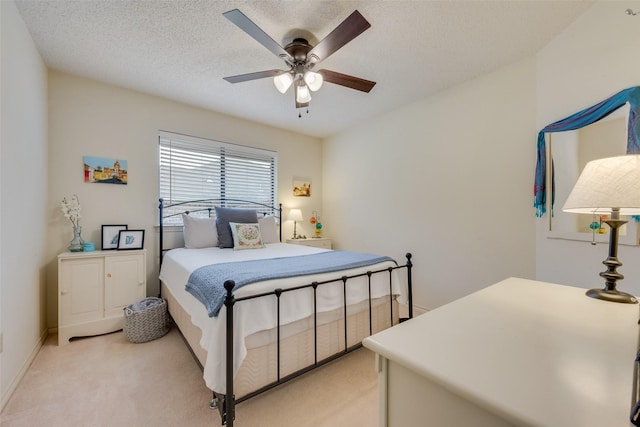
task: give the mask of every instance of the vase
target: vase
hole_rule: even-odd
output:
[[[77,227],[73,227],[73,238],[70,243],[68,248],[70,252],[82,252],[83,248],[84,242],[81,235],[81,228],[82,227],[78,226]]]

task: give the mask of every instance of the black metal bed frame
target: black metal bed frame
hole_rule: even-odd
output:
[[[362,347],[362,342],[349,347],[348,343],[347,300],[347,280],[366,276],[368,281],[369,327],[369,336],[373,333],[371,286],[371,276],[378,274],[388,273],[389,281],[390,325],[394,325],[393,298],[392,288],[393,284],[393,271],[399,269],[407,269],[408,307],[408,318],[413,318],[412,277],[412,254],[407,252],[405,264],[348,276],[344,275],[333,279],[307,284],[285,289],[277,288],[272,291],[238,298],[234,297],[233,290],[236,283],[232,280],[227,280],[224,284],[226,295],[224,303],[226,310],[226,394],[222,395],[213,391],[213,398],[210,406],[219,410],[223,425],[233,427],[235,416],[235,405],[289,381]],[[276,337],[277,371],[276,380],[256,390],[236,399],[234,393],[233,353],[234,333],[234,307],[236,303],[253,299],[269,297],[275,295],[277,316]],[[285,376],[281,376],[280,367],[281,345],[280,299],[283,294],[309,288],[313,288],[314,363]],[[344,319],[344,349],[321,360],[318,360],[317,325],[317,290],[319,286],[342,281],[342,307]],[[235,199],[202,199],[194,202],[219,202],[228,207],[260,206],[274,213],[278,211],[280,241],[282,234],[282,204],[277,208],[265,204]],[[164,252],[168,250],[163,247],[163,223],[165,218],[182,214],[178,213],[163,216],[164,209],[189,204],[195,201],[183,202],[164,206],[163,199],[159,199],[160,221],[159,255],[161,265]],[[184,212],[208,211],[210,217],[213,206]],[[400,323],[407,318],[399,318]]]

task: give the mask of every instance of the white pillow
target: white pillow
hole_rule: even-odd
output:
[[[279,243],[280,241],[277,229],[276,220],[274,216],[266,216],[258,218],[258,224],[260,225],[260,229],[263,241],[263,243],[267,244],[272,243]]]
[[[218,247],[218,237],[215,218],[197,217],[184,214],[182,216],[184,226],[183,229],[185,248],[194,249],[213,247]]]
[[[260,230],[260,225],[257,223],[239,223],[229,222],[233,239],[233,250],[253,249],[264,248],[264,246]]]

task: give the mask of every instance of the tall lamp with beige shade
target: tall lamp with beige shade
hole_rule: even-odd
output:
[[[616,289],[616,282],[625,278],[616,269],[622,265],[617,256],[619,228],[627,222],[620,216],[640,215],[640,155],[626,155],[595,160],[587,163],[570,194],[562,210],[567,212],[597,215],[610,215],[610,219],[603,221],[611,228],[608,257],[602,262],[608,269],[599,275],[605,280],[605,287],[601,289],[591,289],[587,291],[587,295],[594,298],[609,301],[623,303],[638,303],[636,297]]]

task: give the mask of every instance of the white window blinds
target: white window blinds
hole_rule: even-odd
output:
[[[159,132],[159,194],[164,200],[164,205],[186,202],[191,202],[180,207],[181,212],[186,208],[195,211],[204,204],[196,202],[205,199],[220,199],[223,206],[234,206],[233,200],[245,200],[275,206],[277,199],[277,156],[276,152],[165,132]],[[176,217],[175,223],[181,223],[180,217]]]

